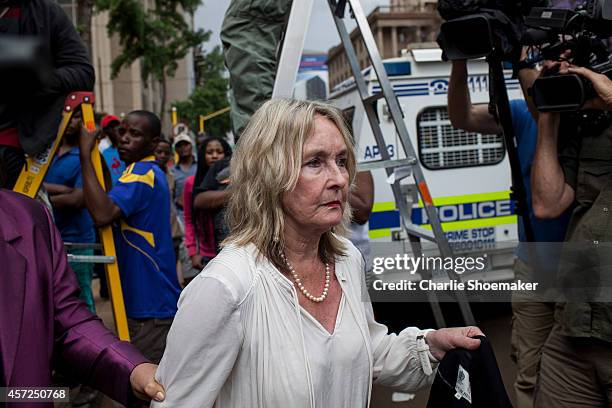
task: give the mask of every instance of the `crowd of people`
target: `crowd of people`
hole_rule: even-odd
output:
[[[123,169],[118,177],[112,177],[112,185],[106,194],[96,179],[91,161],[91,153],[97,139],[82,128],[78,115],[73,121],[78,128],[75,147],[70,151],[81,159],[75,163],[79,181],[70,186],[81,195],[80,210],[92,215],[87,225],[93,234],[93,224],[99,227],[112,224],[116,226],[115,242],[131,341],[152,361],[158,363],[165,347],[165,339],[174,316],[179,293],[206,265],[217,253],[222,236],[216,236],[215,231],[225,229],[223,217],[216,217],[226,204],[227,198],[219,199],[213,208],[201,209],[196,206],[196,199],[206,191],[217,192],[227,180],[205,183],[210,169],[217,161],[227,166],[232,150],[222,137],[206,137],[197,148],[197,158],[194,153],[195,137],[186,131],[169,140],[162,135],[160,122],[156,115],[147,111],[132,111],[121,120],[111,115],[104,116],[101,121],[102,135],[109,138],[108,146],[101,153],[111,174],[118,168]],[[91,272],[83,283],[83,293],[91,294]],[[50,168],[54,169],[64,156],[61,150]],[[74,225],[80,222],[72,212],[66,215]],[[63,235],[64,227],[59,228],[65,242],[79,242]],[[51,199],[55,215],[62,214]]]
[[[436,363],[452,348],[478,349],[482,332],[476,327],[424,330],[411,327],[396,336],[374,320],[370,303],[361,301],[362,283],[367,267],[362,254],[342,235],[346,234],[355,208],[355,225],[363,225],[372,207],[372,178],[362,174],[358,194],[348,193],[356,177],[355,148],[340,111],[323,103],[276,100],[262,105],[245,131],[235,157],[223,136],[203,139],[194,157],[194,139],[187,133],[176,135],[171,142],[162,136],[160,119],[150,111],[135,110],[122,117],[103,115],[98,133],[85,130],[78,109],[74,112],[44,182],[42,195],[49,196],[50,210],[6,189],[1,190],[3,211],[11,215],[0,227],[2,256],[9,260],[10,274],[3,273],[2,314],[0,381],[6,386],[52,386],[58,372],[100,389],[125,405],[134,405],[136,396],[172,406],[247,406],[258,400],[260,406],[306,405],[333,397],[337,404],[368,406],[373,381],[408,391],[431,383]],[[78,244],[68,249],[75,255],[90,255],[95,236],[94,228],[112,225],[131,345],[119,341],[96,317],[91,287],[92,265],[84,262],[68,264],[63,242]],[[21,168],[11,160],[24,151],[3,147],[0,163],[3,188],[12,188]],[[106,191],[96,176],[92,156],[101,154],[108,172]],[[19,146],[21,133],[10,128],[1,135]],[[31,323],[20,325],[26,303]],[[336,367],[333,381],[328,381],[329,363]],[[29,287],[26,302],[21,289],[27,280]],[[72,25],[67,34],[77,38]]]
[[[394,334],[377,321],[364,289],[371,279],[367,225],[374,197],[371,173],[357,173],[354,140],[341,112],[326,103],[270,98],[275,51],[288,1],[264,11],[259,2],[234,0],[228,11],[222,33],[231,80],[235,152],[222,134],[195,138],[189,131],[165,138],[159,116],[147,110],[135,110],[122,117],[100,113],[97,131],[86,130],[79,109],[73,114],[47,172],[37,201],[11,191],[28,156],[40,154],[52,141],[67,93],[92,90],[94,75],[85,46],[60,6],[48,0],[0,0],[0,36],[40,35],[52,67],[47,84],[28,100],[0,95],[0,333],[0,387],[49,387],[58,384],[58,373],[102,391],[126,406],[139,406],[152,399],[155,407],[313,407],[369,407],[373,383],[411,392],[430,385],[443,358],[454,349],[479,350],[483,333],[478,327],[427,329],[408,327]],[[533,251],[532,242],[581,244],[602,260],[601,244],[610,241],[612,137],[612,81],[604,75],[568,64],[566,54],[539,69],[524,63],[516,70],[526,98],[510,102],[522,178],[526,189],[524,217],[520,218],[515,277],[525,281],[542,278],[542,264],[558,262],[549,246]],[[612,303],[583,297],[556,301],[534,298],[513,302],[512,352],[518,368],[515,390],[518,407],[607,407],[612,399]],[[98,274],[104,298],[104,274],[82,258],[93,254],[97,227],[112,226],[131,345],[118,340],[96,315],[92,279]],[[587,77],[598,96],[587,102],[581,114],[538,113],[527,92],[539,75],[552,69]],[[448,97],[449,117],[456,128],[489,134],[503,131],[489,108],[470,103],[466,61],[453,61]],[[571,285],[601,285],[606,271],[591,262],[588,268],[577,262],[559,263],[559,277]],[[94,169],[94,155],[101,155],[106,175],[103,189]],[[266,71],[263,76],[253,75],[259,64],[244,64],[246,57],[254,54]],[[253,38],[271,37],[259,55]],[[533,240],[526,236],[526,223],[532,226]]]
[[[321,103],[275,99],[261,106],[242,137],[236,157],[225,139],[213,136],[202,141],[197,159],[186,160],[194,142],[187,134],[179,135],[171,145],[182,152],[171,166],[170,143],[162,137],[160,121],[154,113],[142,110],[132,111],[122,119],[104,115],[101,135],[86,130],[79,114],[74,114],[45,181],[53,211],[46,211],[31,202],[23,218],[46,218],[40,239],[51,235],[47,258],[52,265],[47,290],[64,290],[50,317],[55,322],[67,313],[78,329],[101,337],[80,347],[125,348],[122,354],[130,363],[109,359],[84,367],[68,338],[62,353],[85,379],[124,403],[133,397],[118,383],[109,388],[99,371],[109,364],[122,364],[123,373],[131,378],[132,392],[168,406],[244,406],[255,400],[262,406],[284,406],[296,402],[307,407],[314,399],[319,405],[333,396],[335,405],[367,406],[373,381],[402,390],[414,390],[432,383],[435,365],[453,348],[478,349],[482,333],[477,327],[425,330],[409,327],[396,336],[374,320],[371,304],[360,299],[367,268],[362,254],[345,237],[352,215],[348,193],[357,173],[353,142],[340,111]],[[93,243],[93,227],[113,226],[131,346],[120,344],[92,312],[91,268],[68,267],[61,242],[86,236]],[[181,162],[197,171],[183,179],[181,208],[176,208],[175,217],[182,212],[186,246],[191,259],[187,268],[197,270],[184,291],[179,281],[176,253],[172,237],[171,207],[176,204],[177,181],[172,176],[186,172],[185,168],[175,169]],[[108,157],[107,168],[126,167],[106,192],[95,175],[92,153]],[[2,380],[7,385],[24,384],[18,373],[2,370]],[[336,373],[330,382],[328,365],[317,359],[321,356],[329,356]],[[101,153],[95,150],[98,137],[109,137],[109,144]],[[25,199],[6,191],[8,202],[16,206]],[[38,373],[45,379],[40,384],[50,384],[51,366]],[[154,379],[155,366],[148,362],[162,363]],[[17,351],[23,354],[29,345],[24,343]],[[77,311],[65,312],[66,303]],[[53,336],[62,335],[62,325]],[[320,296],[311,294],[323,287]],[[76,290],[75,277],[82,289]]]

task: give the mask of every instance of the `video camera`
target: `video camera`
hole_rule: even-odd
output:
[[[443,57],[450,60],[471,59],[494,56],[505,61],[518,63],[523,45],[539,49],[538,55],[526,62],[535,63],[545,59],[556,60],[567,50],[571,51],[570,63],[612,77],[612,63],[605,39],[612,37],[612,0],[587,0],[575,10],[548,8],[548,0],[505,1],[501,0],[439,0],[438,11],[446,21],[442,24],[438,42],[443,51]],[[538,110],[543,112],[560,111],[575,111],[581,108],[586,101],[596,96],[592,84],[583,77],[574,74],[561,75],[557,72],[547,72],[545,76],[537,79],[532,87],[531,96]]]
[[[444,53],[444,58],[452,60],[465,59],[474,59],[494,55],[504,60],[511,61],[519,61],[522,46],[529,38],[523,17],[534,7],[549,5],[547,0],[438,0],[438,10],[441,16],[446,22],[442,24],[438,42]]]
[[[569,61],[575,65],[585,67],[599,73],[612,77],[612,64],[608,47],[605,40],[612,36],[612,0],[589,0],[575,10],[540,8],[534,8],[526,19],[525,24],[542,33],[539,46],[540,55],[535,61],[544,59],[557,60],[566,50],[570,51]],[[576,111],[580,109],[587,100],[597,97],[591,82],[579,75],[573,74],[561,75],[556,71],[546,73],[535,81],[531,90],[531,98],[540,112]]]

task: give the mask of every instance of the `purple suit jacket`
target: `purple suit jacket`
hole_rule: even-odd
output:
[[[148,361],[130,344],[119,340],[104,326],[99,318],[88,311],[86,305],[77,298],[79,290],[75,275],[68,265],[61,238],[48,213],[39,203],[20,194],[0,189],[0,360],[6,380],[1,386],[51,386],[51,368],[59,368],[80,381],[90,384],[124,405],[133,405],[136,401],[131,391],[129,376],[136,365]],[[52,407],[52,404],[32,404],[33,407]],[[13,406],[23,408],[31,405],[21,403]]]

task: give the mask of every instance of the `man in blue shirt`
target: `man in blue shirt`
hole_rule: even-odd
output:
[[[85,202],[96,225],[101,226],[114,224],[118,261],[131,340],[151,361],[158,363],[163,354],[167,334],[177,309],[180,287],[177,279],[170,224],[170,203],[168,186],[165,175],[156,162],[153,153],[161,135],[161,124],[156,115],[147,111],[132,111],[122,122],[119,129],[118,151],[127,168],[116,184],[107,195],[97,181],[90,158],[90,153],[94,145],[94,137],[82,131],[80,142]]]
[[[554,303],[531,301],[513,301],[513,320],[511,344],[513,358],[517,364],[517,376],[514,386],[516,394],[516,407],[534,407],[534,391],[536,385],[542,348],[552,328],[554,321]],[[531,197],[531,169],[534,157],[538,131],[536,120],[538,114],[528,98],[510,101],[513,128],[516,141],[521,173],[526,192],[526,207],[536,242],[547,243],[563,242],[571,213],[567,211],[557,219],[543,220],[535,217]],[[501,126],[489,112],[488,105],[472,105],[467,84],[467,70],[466,61],[453,61],[448,94],[448,103],[449,117],[454,127],[467,131],[488,134],[497,134],[502,132]],[[519,244],[517,249],[515,265],[515,279],[525,281],[538,281],[533,276],[538,274],[540,279],[544,273],[540,268],[542,259],[534,257],[533,244],[530,251],[525,234],[523,219],[519,216],[518,223]],[[518,71],[519,81],[525,95],[539,74],[537,70],[527,67]],[[552,256],[538,250],[537,256]]]
[[[78,137],[81,125],[81,112],[77,111],[73,116],[67,128],[61,145],[48,171],[44,181],[44,185],[49,195],[50,201],[53,207],[54,219],[64,242],[91,244],[95,242],[93,223],[85,207],[83,196],[81,172],[81,165],[79,159]],[[95,313],[95,309],[91,285],[93,268],[93,264],[87,263],[70,262],[71,267],[75,273],[81,290],[80,297],[85,302],[92,313]],[[68,251],[73,255],[93,255],[93,249],[89,248],[85,249],[78,248]]]

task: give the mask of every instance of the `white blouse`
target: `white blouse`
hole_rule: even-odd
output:
[[[436,374],[425,375],[416,350],[416,337],[424,332],[411,326],[398,334],[387,334],[386,326],[376,323],[363,281],[363,257],[348,240],[343,240],[348,250],[348,256],[336,260],[335,271],[343,293],[334,331],[331,335],[300,305],[294,285],[257,251],[253,244],[243,247],[229,246],[222,250],[188,286],[180,296],[178,312],[168,336],[166,349],[155,378],[166,388],[166,399],[163,403],[152,402],[151,407],[273,408],[278,407],[313,408],[368,407],[373,381],[403,391],[412,391],[431,384]],[[429,358],[434,368],[438,365],[429,353]]]
[[[343,294],[341,299],[334,331],[331,335],[320,323],[305,310],[301,308],[304,324],[304,334],[306,349],[306,353],[310,366],[316,407],[363,407],[368,398],[369,362],[367,351],[363,339],[360,334],[359,325],[357,320],[346,303],[346,298]]]

